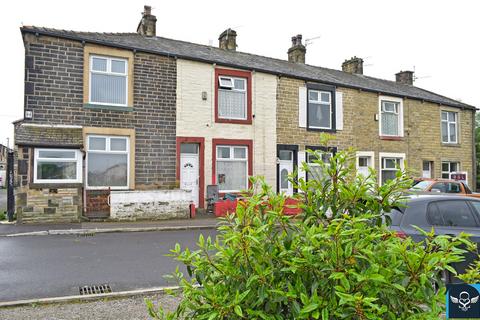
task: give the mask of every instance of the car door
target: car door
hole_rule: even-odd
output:
[[[480,201],[471,201],[459,198],[459,199],[440,200],[429,203],[427,207],[427,221],[435,230],[436,234],[441,235],[448,235],[457,236],[462,232],[473,235],[472,236],[471,240],[478,243],[479,241],[480,229],[479,219],[477,210],[480,209]],[[458,272],[462,273],[468,266],[472,262],[473,262],[477,255],[469,252],[465,254],[465,261],[453,264],[453,266]]]

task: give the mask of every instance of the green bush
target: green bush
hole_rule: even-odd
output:
[[[460,246],[473,250],[475,246],[464,234],[458,237],[434,236],[433,231],[424,233],[426,238],[420,243],[400,238],[385,225],[383,213],[402,204],[403,190],[411,184],[405,173],[398,171],[397,178],[379,187],[373,171],[369,177],[355,176],[351,152],[340,152],[326,165],[319,161],[316,169],[305,168],[314,179],[298,181],[299,199],[303,202],[304,215],[292,218],[282,214],[285,196],[277,194],[259,178],[252,179],[252,187],[246,200],[240,203],[235,214],[227,217],[216,239],[199,237],[198,250],[182,249],[178,243],[171,255],[187,267],[188,277],[177,270],[173,276],[181,287],[181,301],[174,313],[166,313],[160,308],[156,310],[151,302],[147,301],[150,316],[157,319],[438,319],[444,310],[445,290],[438,274],[443,270],[455,271],[448,265],[462,260],[465,252]],[[315,152],[311,155],[320,159],[321,153]],[[434,282],[441,288],[436,293]],[[475,278],[473,270],[470,276]]]
[[[6,215],[5,212],[0,212],[0,221],[5,220],[6,219]]]

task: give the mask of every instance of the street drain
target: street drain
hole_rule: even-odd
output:
[[[109,284],[103,284],[99,285],[95,285],[79,287],[80,295],[86,295],[99,294],[110,293],[113,291],[112,290]]]

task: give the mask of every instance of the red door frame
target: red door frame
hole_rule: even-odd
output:
[[[212,139],[212,184],[216,184],[216,149],[217,145],[231,145],[246,146],[248,151],[248,165],[247,163],[248,171],[248,177],[253,176],[253,140],[239,139]],[[250,182],[249,183],[249,187],[251,187]],[[222,194],[224,193],[219,193]]]
[[[199,144],[199,208],[204,208],[204,186],[205,182],[204,171],[204,160],[205,142],[205,138],[201,137],[176,137],[176,179],[180,182],[180,147],[182,143],[195,143]]]

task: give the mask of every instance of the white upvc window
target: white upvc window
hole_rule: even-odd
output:
[[[389,180],[395,179],[398,170],[404,170],[405,153],[379,153],[380,169],[380,178],[379,180],[382,185]]]
[[[222,119],[245,120],[247,119],[247,79],[243,78],[226,76],[219,76],[218,79],[219,84],[218,91],[218,117]]]
[[[238,146],[218,145],[216,151],[216,181],[219,187],[219,192],[239,192],[248,188],[248,147],[244,146]]]
[[[119,58],[93,55],[90,58],[90,69],[89,92],[89,103],[94,104],[118,106],[127,106],[128,100],[128,60]]]
[[[82,183],[82,154],[80,150],[70,149],[35,149],[34,164],[34,183]]]
[[[366,177],[369,176],[370,172],[369,173],[369,168],[374,168],[374,152],[372,151],[360,151],[356,153],[356,164],[357,174],[360,174]]]
[[[328,91],[322,91],[309,89],[308,92],[308,111],[307,109],[308,128],[317,129],[332,129],[332,93]]]
[[[441,127],[442,143],[458,143],[458,112],[442,111],[441,114]]]
[[[379,99],[379,124],[380,136],[403,137],[403,100],[400,98],[380,96]]]
[[[330,162],[330,160],[333,156],[333,152],[318,150],[315,151],[320,154],[320,159],[313,154],[311,153],[307,153],[307,166],[308,166],[310,170],[306,174],[306,180],[308,181],[311,179],[321,180],[324,177],[323,168],[318,162],[315,162],[317,159],[322,161],[322,162],[328,166],[329,166]]]
[[[87,140],[87,159],[86,163],[87,179],[87,188],[92,189],[103,189],[107,188],[118,189],[128,189],[129,185],[130,168],[129,145],[129,137],[121,136],[88,135]]]
[[[450,179],[450,173],[460,171],[460,163],[455,161],[442,161],[441,173],[441,177],[445,179]]]

